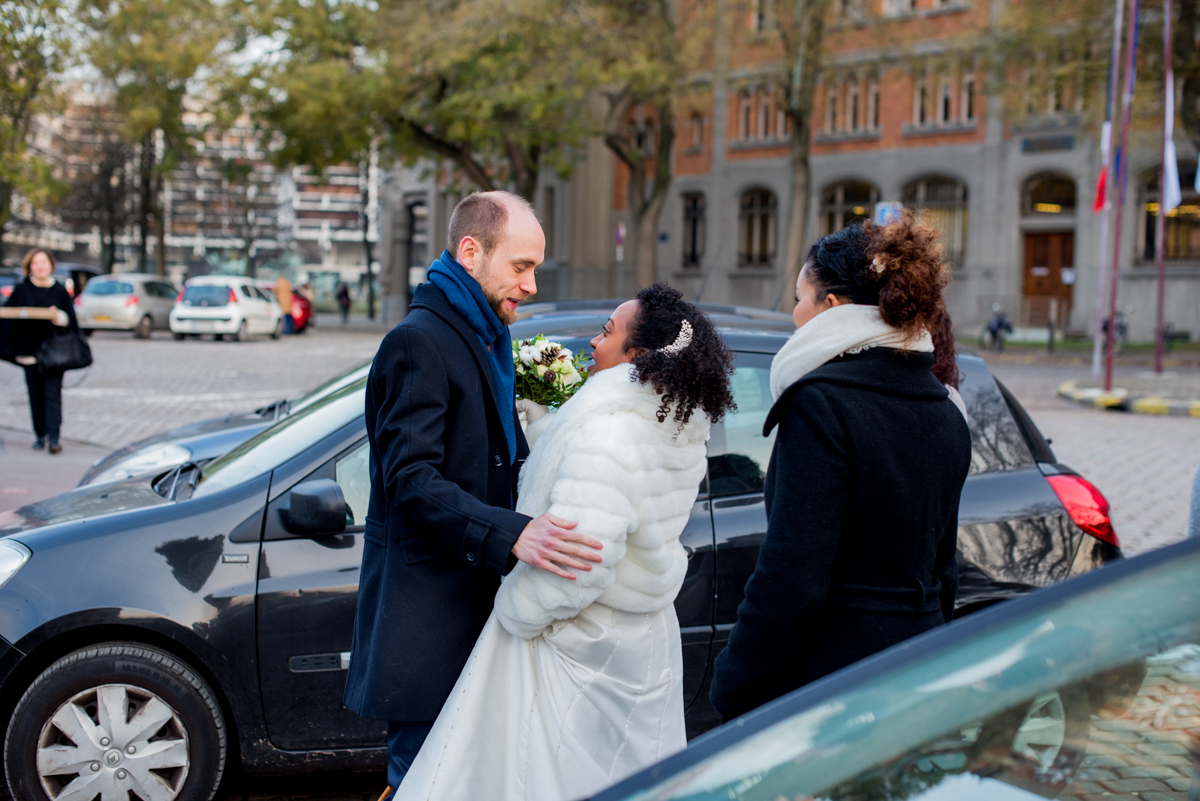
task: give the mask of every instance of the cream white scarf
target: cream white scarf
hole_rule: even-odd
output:
[[[776,400],[793,384],[814,369],[845,353],[857,353],[870,348],[884,347],[915,352],[930,353],[934,350],[930,334],[924,330],[911,337],[884,322],[880,316],[878,306],[851,304],[843,304],[831,308],[817,315],[792,335],[773,359],[770,376],[771,392]]]

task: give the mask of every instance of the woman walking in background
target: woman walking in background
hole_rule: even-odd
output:
[[[54,321],[38,320],[11,320],[9,348],[15,357],[14,361],[24,369],[30,403],[33,426],[36,437],[33,447],[37,451],[48,447],[51,454],[61,453],[60,434],[62,415],[62,370],[45,370],[38,362],[38,354],[43,342],[55,335],[55,327],[78,329],[72,299],[67,289],[53,278],[56,265],[54,257],[45,249],[31,249],[23,259],[24,280],[15,287],[5,306],[54,308],[58,310]]]
[[[968,426],[941,382],[952,378],[944,368],[936,375],[932,334],[943,322],[943,291],[950,277],[934,227],[907,214],[887,226],[855,225],[820,239],[812,246],[799,276],[794,320],[798,329],[773,360],[770,385],[776,401],[767,418],[764,433],[779,425],[765,487],[769,527],[726,648],[717,660],[710,694],[715,707],[728,720],[871,654],[952,619],[957,582],[955,559],[958,505],[971,454]]]

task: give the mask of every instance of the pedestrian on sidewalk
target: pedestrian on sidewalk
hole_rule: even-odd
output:
[[[344,326],[348,324],[351,305],[351,298],[349,289],[347,284],[344,281],[339,283],[336,297],[341,316],[341,324]]]
[[[66,287],[54,280],[56,261],[49,251],[37,247],[27,252],[22,262],[25,279],[15,286],[6,306],[17,307],[57,308],[55,320],[9,320],[7,350],[24,369],[35,437],[34,450],[48,449],[51,454],[61,453],[60,434],[62,418],[62,370],[43,369],[38,362],[38,354],[43,342],[55,336],[55,328],[78,329],[71,296]]]
[[[775,402],[765,421],[764,434],[779,426],[766,480],[767,532],[727,646],[717,659],[711,689],[712,703],[726,721],[876,652],[951,620],[957,587],[956,548],[958,506],[972,456],[968,425],[934,372],[935,352],[931,334],[941,323],[949,274],[935,227],[908,212],[885,227],[866,222],[819,239],[809,251],[796,285],[795,333],[773,359],[770,382]]]
[[[277,280],[273,290],[283,315],[283,334],[288,335],[295,333],[295,320],[293,316],[293,303],[294,297],[290,281],[281,275]]]

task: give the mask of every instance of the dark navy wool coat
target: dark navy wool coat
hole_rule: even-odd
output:
[[[516,415],[513,397],[498,398],[484,345],[466,319],[453,308],[442,291],[426,283],[418,288],[408,316],[385,337],[371,367],[366,390],[366,423],[370,447],[371,485],[351,659],[344,697],[346,707],[364,717],[404,722],[434,721],[456,681],[490,612],[502,576],[517,563],[510,551],[530,518],[513,511],[518,472],[529,448],[518,424],[516,454],[509,454],[500,415]]]
[[[716,659],[711,701],[725,719],[733,718],[818,678],[952,619],[957,585],[956,548],[959,499],[970,466],[971,448],[968,426],[932,373],[933,355],[879,348],[837,358],[808,373],[782,394],[767,417],[764,434],[779,425],[765,484],[768,530],[726,648]]]

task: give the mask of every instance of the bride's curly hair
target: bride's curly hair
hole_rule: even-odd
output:
[[[724,344],[708,316],[695,305],[684,300],[681,292],[661,281],[641,290],[636,297],[639,308],[625,344],[625,349],[645,349],[644,353],[632,360],[637,381],[643,384],[649,382],[662,397],[662,404],[658,412],[659,422],[665,422],[674,404],[673,420],[681,426],[687,423],[698,406],[716,423],[728,412],[736,410],[728,382],[733,370],[733,354]],[[661,350],[677,341],[685,320],[691,325],[692,339],[678,354]]]

